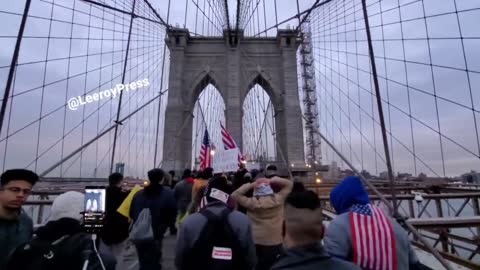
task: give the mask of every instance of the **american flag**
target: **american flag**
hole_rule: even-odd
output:
[[[397,270],[396,244],[391,222],[381,209],[370,204],[364,205],[355,205],[351,207],[350,219],[351,223],[354,253],[354,263],[365,269],[378,270]]]
[[[220,122],[222,136],[222,140],[224,145],[224,149],[226,150],[233,149],[237,148],[239,152],[238,155],[238,166],[240,167],[242,162],[244,158],[236,144],[233,138],[228,132],[224,126]]]
[[[209,139],[209,135],[207,130],[205,130],[205,131],[200,151],[200,170],[204,170],[204,169],[212,166],[212,156],[210,155],[211,147]]]

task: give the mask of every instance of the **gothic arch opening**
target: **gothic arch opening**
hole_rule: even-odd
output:
[[[275,131],[275,112],[273,103],[267,91],[259,84],[255,83],[249,90],[247,93],[243,103],[243,116],[242,120],[243,128],[242,132],[243,140],[243,154],[246,155],[248,162],[257,163],[257,162],[261,164],[276,162],[277,158],[277,149]]]
[[[222,141],[220,123],[225,123],[225,103],[223,98],[219,91],[212,83],[208,83],[201,91],[195,103],[193,111],[192,146],[192,168],[199,169],[200,159],[199,160],[201,146],[205,136],[205,132],[207,129],[209,142],[218,149],[218,147],[223,145]]]

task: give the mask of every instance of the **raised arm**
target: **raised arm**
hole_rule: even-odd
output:
[[[254,184],[252,183],[246,183],[232,193],[231,197],[240,205],[248,209],[252,209],[253,205],[252,198],[248,198],[245,194],[250,190],[253,188]]]
[[[283,198],[286,198],[291,191],[292,191],[293,185],[293,181],[286,179],[278,177],[274,177],[271,179],[271,183],[273,183],[277,184],[281,186],[281,190],[277,193]]]

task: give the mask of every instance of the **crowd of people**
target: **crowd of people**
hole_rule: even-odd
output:
[[[129,195],[123,184],[123,176],[118,173],[110,174],[107,192],[106,214],[102,230],[97,237],[82,230],[82,214],[84,206],[84,194],[72,190],[56,197],[51,207],[50,215],[46,223],[34,231],[32,220],[22,208],[39,178],[34,172],[22,169],[7,170],[0,176],[0,269],[12,270],[41,269],[80,269],[101,270],[128,269],[124,264],[124,252],[130,244],[136,249],[140,270],[162,269],[162,243],[166,234],[176,235],[175,266],[178,270],[203,269],[221,270],[314,269],[414,270],[422,268],[411,246],[406,231],[392,218],[370,202],[366,191],[358,177],[352,176],[345,179],[330,192],[330,200],[338,215],[325,227],[320,200],[314,192],[306,189],[301,183],[279,177],[275,166],[271,165],[261,172],[242,168],[232,175],[216,174],[211,167],[200,171],[184,170],[181,178],[177,180],[174,173],[155,168],[148,172],[149,184],[136,193],[131,201],[128,218],[116,211]]]

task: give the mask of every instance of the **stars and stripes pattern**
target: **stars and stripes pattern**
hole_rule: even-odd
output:
[[[237,148],[239,150],[238,157],[238,166],[240,167],[244,158],[239,149],[233,138],[222,124],[221,122],[220,124],[221,128],[222,140],[224,145],[224,149],[226,150],[233,149]]]
[[[212,157],[210,154],[211,148],[208,131],[206,128],[204,135],[200,151],[200,170],[204,170],[204,169],[212,166]]]
[[[380,208],[370,204],[364,205],[354,205],[351,209],[350,216],[354,254],[354,263],[364,269],[379,270],[397,270],[396,244],[392,225],[389,219]]]

